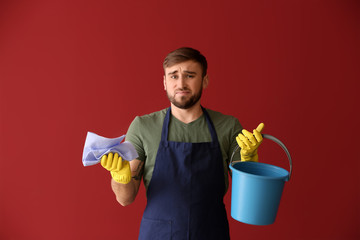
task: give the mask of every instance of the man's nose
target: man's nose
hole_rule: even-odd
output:
[[[179,78],[178,85],[179,88],[183,88],[186,84],[185,80],[186,80],[185,76],[181,75]]]

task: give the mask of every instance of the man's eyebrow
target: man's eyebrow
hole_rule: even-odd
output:
[[[194,75],[198,73],[195,72],[186,70],[184,71],[185,73],[194,74]]]
[[[186,70],[182,71],[185,73],[192,74],[196,75],[197,73],[192,71]],[[168,73],[168,75],[170,75],[178,73],[178,70],[174,70],[174,71]]]
[[[167,75],[171,75],[174,74],[178,72],[176,69],[175,71],[167,73],[169,74]]]

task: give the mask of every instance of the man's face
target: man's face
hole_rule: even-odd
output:
[[[190,108],[200,101],[200,97],[201,99],[202,90],[206,88],[208,84],[208,75],[202,77],[202,69],[200,64],[194,61],[189,61],[179,63],[165,69],[164,84],[164,88],[171,103],[177,107],[182,109],[186,109]]]

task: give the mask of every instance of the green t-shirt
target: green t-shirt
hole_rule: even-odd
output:
[[[139,156],[138,159],[145,162],[143,179],[146,190],[148,187],[152,176],[158,149],[161,138],[162,127],[165,116],[168,109],[164,109],[147,115],[136,117],[131,124],[126,135],[126,140],[133,144]],[[223,114],[212,110],[206,109],[214,125],[223,156],[224,173],[226,188],[227,190],[229,184],[228,177],[228,167],[231,156],[234,150],[237,146],[236,137],[241,131],[242,127],[239,122],[235,117]],[[204,114],[196,120],[187,124],[180,121],[173,116],[170,117],[168,140],[178,142],[211,142],[212,140]],[[240,159],[238,151],[234,159]]]

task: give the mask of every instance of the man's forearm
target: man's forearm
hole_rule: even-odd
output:
[[[111,185],[112,189],[116,196],[116,200],[123,206],[126,206],[130,204],[134,201],[137,194],[138,188],[137,190],[136,184],[137,184],[135,180],[133,179],[127,184],[123,184],[116,182],[113,178],[111,181]]]
[[[130,182],[127,184],[122,184],[117,182],[113,179],[112,178],[111,183],[112,189],[116,196],[117,201],[123,206],[126,206],[130,204],[134,201],[137,194],[141,182],[141,178],[143,173],[143,169],[144,163],[145,162],[135,159],[131,161],[130,160],[130,165],[132,178]]]

